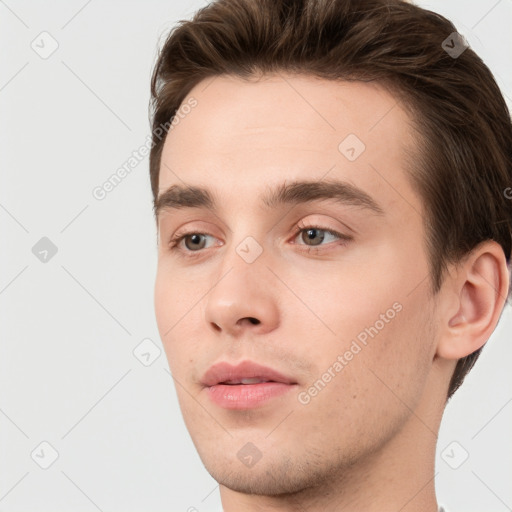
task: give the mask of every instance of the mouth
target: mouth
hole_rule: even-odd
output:
[[[222,362],[212,366],[205,374],[202,381],[208,396],[217,405],[226,409],[248,409],[262,406],[271,400],[287,393],[297,386],[297,382],[293,379],[272,368],[260,365],[251,361],[245,361],[235,366],[226,362]]]
[[[254,378],[245,378],[237,380],[232,380],[219,383],[219,384],[230,385],[249,385],[262,383],[269,382],[276,382],[274,381],[256,377]]]

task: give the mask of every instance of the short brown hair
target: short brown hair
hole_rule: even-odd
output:
[[[410,113],[418,133],[418,156],[408,162],[411,184],[423,199],[425,208],[425,244],[431,268],[431,288],[433,293],[439,292],[448,264],[459,261],[481,242],[492,239],[500,244],[510,265],[512,230],[512,200],[506,192],[512,185],[512,126],[509,111],[492,73],[472,49],[467,47],[458,57],[448,53],[444,48],[454,46],[455,26],[443,16],[401,0],[218,0],[199,10],[191,21],[181,21],[171,32],[161,50],[152,76],[153,144],[150,154],[150,175],[153,198],[157,199],[161,154],[165,139],[155,134],[159,127],[169,122],[193,87],[206,78],[222,75],[232,75],[247,79],[259,74],[285,72],[301,73],[329,80],[376,81],[389,88]],[[480,354],[480,349],[459,361],[449,386],[448,399],[458,388]]]

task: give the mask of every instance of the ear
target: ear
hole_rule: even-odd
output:
[[[445,279],[443,286],[440,312],[440,326],[436,356],[448,359],[459,359],[473,353],[485,344],[497,325],[507,299],[510,281],[510,273],[502,247],[496,241],[487,241],[481,243],[466,257],[453,270]]]

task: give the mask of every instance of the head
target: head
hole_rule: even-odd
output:
[[[157,322],[175,382],[184,418],[203,462],[217,480],[243,492],[275,494],[302,489],[336,470],[374,459],[404,431],[436,430],[445,404],[462,382],[497,324],[510,291],[512,207],[512,132],[509,112],[491,72],[469,47],[454,57],[443,42],[457,31],[451,22],[436,14],[400,0],[336,1],[217,0],[172,31],[162,49],[153,74],[153,144],[150,156],[150,172],[158,229],[159,257],[155,296]],[[294,379],[294,389],[252,410],[227,410],[211,402],[201,378],[212,363],[249,359],[271,366]],[[240,474],[240,448],[264,455],[254,467]]]

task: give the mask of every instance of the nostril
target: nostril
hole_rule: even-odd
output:
[[[249,321],[253,324],[258,324],[261,322],[257,319],[252,317],[249,317]]]

